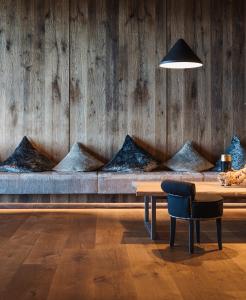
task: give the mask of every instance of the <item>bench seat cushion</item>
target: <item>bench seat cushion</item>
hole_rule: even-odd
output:
[[[146,173],[142,172],[138,173],[139,172],[133,173],[118,173],[98,172],[98,194],[135,194],[135,189],[132,184],[133,181],[162,181],[168,179],[172,180],[193,181],[204,181],[205,173],[193,172],[184,172],[164,171],[159,172],[150,172]],[[216,180],[217,176],[217,172],[210,172],[214,174],[207,176],[206,174],[206,180],[208,177],[210,181]]]
[[[219,173],[217,172],[208,171],[206,172],[202,172],[203,177],[203,181],[215,181],[219,180],[217,178]]]
[[[0,194],[97,194],[98,188],[97,173],[95,172],[80,173],[76,172],[68,173],[59,173],[50,171],[52,172],[21,173],[6,173],[0,172]]]

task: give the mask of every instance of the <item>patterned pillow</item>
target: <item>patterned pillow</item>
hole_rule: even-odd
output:
[[[144,171],[149,171],[153,170],[157,167],[159,163],[148,153],[138,145],[134,141],[128,134],[125,139],[124,143],[122,147],[116,154],[111,161],[106,164],[102,169],[102,171],[111,172],[123,172]]]
[[[187,141],[179,151],[170,159],[164,164],[169,168],[174,171],[194,171],[198,172],[205,171],[210,169],[214,166],[213,165],[197,152],[193,145],[191,141]]]
[[[54,162],[47,157],[43,154],[38,151],[25,135],[20,143],[11,156],[5,161],[0,164],[0,171],[5,172],[39,172],[52,170],[54,166]]]
[[[225,154],[230,154],[232,157],[232,167],[234,170],[238,170],[242,168],[243,168],[246,163],[246,150],[241,144],[239,137],[235,136],[232,137],[231,143],[227,149],[226,148]],[[214,170],[220,172],[221,170],[221,162],[219,159],[216,163]]]
[[[72,147],[70,151],[63,159],[53,170],[61,172],[69,172],[73,171],[80,172],[93,171],[98,169],[102,167],[103,163],[99,160],[86,151],[80,143],[75,143]]]

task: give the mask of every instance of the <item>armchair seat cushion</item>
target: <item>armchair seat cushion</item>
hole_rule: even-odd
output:
[[[195,199],[196,200],[192,202],[192,218],[214,218],[221,217],[223,214],[223,200],[224,199],[219,196],[214,195],[200,196],[197,195]]]
[[[215,201],[223,200],[223,197],[219,196],[221,195],[209,194],[206,195],[202,194],[203,195],[196,194],[195,199],[194,201],[199,202],[217,202]]]

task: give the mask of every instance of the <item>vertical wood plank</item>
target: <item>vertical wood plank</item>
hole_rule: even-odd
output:
[[[87,108],[89,104],[88,99],[88,63],[87,65],[88,47],[88,1],[72,0],[70,2],[70,41],[69,45],[70,53],[69,52],[70,66],[69,70],[70,74],[70,95],[69,93],[70,101],[70,140],[71,144],[79,141],[85,145],[87,141]]]
[[[104,146],[105,142],[105,121],[107,116],[105,109],[105,81],[106,73],[105,75],[106,53],[106,28],[105,24],[106,18],[106,9],[104,0],[96,1],[88,1],[88,29],[90,33],[88,37],[88,55],[87,59],[88,65],[88,79],[87,83],[88,87],[88,100],[86,120],[87,128],[86,126],[87,134],[87,145],[94,150],[95,149],[104,156],[106,155]]]
[[[4,80],[3,90],[4,88],[4,94],[2,100],[2,108],[4,112],[4,117],[0,119],[1,125],[0,127],[4,129],[0,138],[2,147],[2,158],[3,158],[10,153],[11,149],[15,145],[18,140],[20,135],[22,135],[22,126],[23,102],[22,93],[23,87],[20,83],[22,80],[22,70],[20,60],[20,54],[18,49],[18,45],[20,41],[20,32],[18,29],[21,25],[21,9],[20,2],[16,1],[8,1],[4,3],[5,15],[1,22],[3,33],[2,49],[4,57],[3,74],[2,80]]]
[[[119,100],[118,107],[118,130],[119,128],[118,137],[118,145],[115,147],[120,147],[120,146],[128,132],[128,109],[129,111],[128,102],[129,102],[128,95],[128,80],[129,82],[128,73],[128,68],[130,68],[128,58],[128,45],[127,41],[128,37],[128,20],[129,14],[128,10],[129,4],[128,6],[128,1],[123,0],[119,0],[119,18],[118,27],[119,33],[118,40],[119,38],[118,45],[119,49],[118,60],[118,90],[119,88],[118,97],[119,95],[118,102]],[[118,150],[114,149],[114,153]]]
[[[166,83],[167,79],[167,71],[159,67],[159,62],[163,57],[167,50],[166,40],[167,38],[166,34],[166,30],[167,18],[166,20],[167,12],[167,8],[166,1],[158,0],[156,3],[155,37],[156,48],[155,69],[155,143],[156,155],[158,159],[163,160],[167,159],[167,131],[168,127],[167,112],[167,87]]]
[[[223,105],[223,122],[222,126],[224,127],[224,140],[223,147],[225,148],[229,144],[234,131],[233,124],[233,94],[232,90],[233,82],[233,75],[232,71],[233,65],[232,57],[233,49],[233,43],[232,45],[233,39],[232,35],[233,33],[232,29],[233,27],[233,17],[232,19],[233,11],[233,5],[231,1],[225,1],[226,5],[224,6],[223,13],[223,73],[223,84],[222,88],[223,98],[222,97]]]
[[[69,63],[69,57],[68,53],[69,41],[69,2],[65,0],[59,1],[51,1],[46,0],[45,3],[45,70],[44,86],[45,84],[45,102],[44,119],[45,129],[44,136],[48,147],[51,151],[53,155],[57,160],[62,158],[68,150],[69,146]]]
[[[233,134],[241,135],[243,143],[246,143],[246,120],[245,116],[246,110],[245,99],[246,95],[245,88],[245,73],[246,60],[245,56],[246,48],[246,38],[245,27],[246,17],[245,8],[246,6],[245,1],[237,0],[239,1],[232,2],[232,43],[233,47],[232,56],[232,85],[233,107]]]
[[[144,1],[128,1],[128,18],[127,22],[128,36],[128,90],[128,132],[146,144],[150,151],[154,151],[155,134],[154,136],[155,128],[155,70],[156,66],[155,61],[155,36],[154,32],[155,26],[155,9],[154,2]]]
[[[182,105],[182,113],[181,117],[182,127],[182,137],[183,143],[188,140],[192,140],[197,143],[198,137],[198,127],[199,129],[198,120],[198,112],[197,105],[198,107],[197,86],[197,81],[198,75],[201,69],[188,69],[184,71],[183,83],[181,83],[183,87],[183,99],[181,99]],[[195,32],[196,34],[196,29],[201,24],[196,24],[195,20],[196,12],[196,1],[190,0],[185,2],[184,11],[184,37],[187,42],[192,49],[197,53],[196,44],[196,39]]]
[[[167,70],[167,116],[168,122],[167,137],[167,141],[168,155],[169,157],[173,154],[182,146],[183,142],[183,131],[182,126],[184,117],[182,112],[183,108],[184,90],[184,70]],[[185,5],[184,1],[179,0],[175,1],[167,0],[167,47],[168,51],[178,39],[184,37],[184,19]]]
[[[195,41],[196,45],[197,53],[200,57],[203,63],[203,67],[196,72],[197,78],[197,113],[195,123],[194,125],[197,129],[197,140],[196,140],[199,151],[201,153],[208,159],[212,160],[211,153],[212,155],[211,146],[211,82],[210,78],[211,70],[211,59],[210,36],[211,25],[210,20],[210,1],[202,0],[196,1],[195,14]]]
[[[223,72],[223,57],[221,51],[223,44],[223,24],[222,20],[223,16],[223,1],[217,0],[219,1],[211,1],[211,34],[211,49],[210,47],[211,55],[211,83],[212,81],[211,90],[211,141],[213,153],[213,159],[216,160],[215,154],[224,152],[224,132],[222,124],[223,124],[223,114],[222,110],[223,104],[222,98],[223,96],[222,92]]]
[[[119,132],[119,125],[118,121],[120,105],[119,98],[119,32],[119,1],[106,0],[106,19],[105,23],[106,29],[106,42],[105,69],[105,110],[106,114],[105,123],[105,133],[104,148],[106,152],[106,157],[111,158],[111,154],[118,150],[118,146],[121,141],[118,140]]]

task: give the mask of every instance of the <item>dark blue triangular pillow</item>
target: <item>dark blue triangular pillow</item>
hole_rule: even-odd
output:
[[[106,164],[102,169],[102,171],[111,172],[123,172],[144,171],[150,171],[156,169],[158,166],[158,162],[147,152],[138,145],[135,142],[128,134],[125,139],[124,143],[122,147],[116,154],[111,161]]]
[[[235,136],[233,136],[230,146],[226,149],[225,154],[230,154],[232,157],[232,168],[235,170],[239,170],[239,169],[243,168],[246,163],[246,151],[245,149],[241,144],[239,137]],[[221,163],[219,159],[216,163],[214,170],[215,171],[221,171]]]
[[[29,140],[26,136],[25,136],[20,143],[11,156],[6,160],[0,164],[0,172],[13,172],[17,173],[28,172],[34,172],[51,171],[54,166],[54,162],[47,157],[43,154],[39,152]]]

